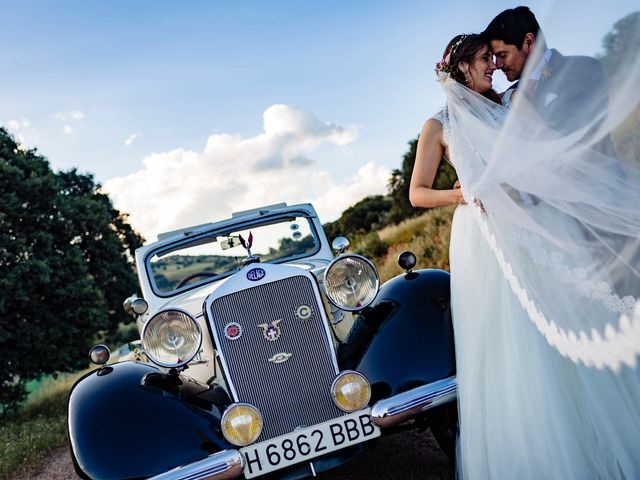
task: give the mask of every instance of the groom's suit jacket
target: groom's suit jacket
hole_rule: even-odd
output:
[[[608,87],[601,63],[595,58],[584,56],[564,56],[553,48],[550,58],[545,66],[532,94],[532,102],[549,127],[562,133],[567,134],[594,120],[596,116],[606,111],[608,103]]]

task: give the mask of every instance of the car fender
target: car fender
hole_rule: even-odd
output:
[[[450,288],[449,273],[442,270],[424,269],[397,276],[382,285],[372,305],[360,313],[347,340],[339,349],[339,359],[342,368],[356,370],[364,374],[372,384],[372,401],[402,392],[455,374],[455,356],[450,304]]]
[[[184,378],[177,375],[170,377],[152,365],[132,362],[123,362],[103,367],[88,374],[75,383],[70,393],[68,408],[69,437],[73,461],[79,475],[84,478],[138,478],[156,475],[178,466],[199,460],[211,454],[231,447],[221,436],[218,410],[214,407],[209,412],[184,399],[186,390],[194,386]],[[163,385],[173,382],[175,389]],[[172,378],[172,382],[158,380]]]

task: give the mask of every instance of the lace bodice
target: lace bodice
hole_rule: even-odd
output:
[[[448,108],[446,106],[430,117],[441,123],[443,130],[443,142],[450,150],[452,137],[451,127],[448,116]],[[512,96],[516,89],[508,89],[502,96],[502,105],[507,108],[511,108],[512,104]],[[451,159],[446,156],[444,157],[455,169],[455,166]]]

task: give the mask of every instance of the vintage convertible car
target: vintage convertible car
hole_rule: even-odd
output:
[[[105,346],[95,346],[89,355],[100,367],[80,379],[71,390],[68,408],[68,426],[72,456],[77,473],[85,479],[224,479],[240,477],[301,478],[335,467],[359,454],[369,440],[407,428],[430,428],[447,454],[453,451],[457,426],[455,360],[449,301],[449,275],[441,270],[414,270],[415,256],[407,251],[398,260],[406,272],[380,286],[374,264],[360,255],[344,253],[349,241],[339,236],[334,242],[335,258],[313,206],[280,204],[234,214],[231,219],[164,234],[135,253],[142,297],[133,296],[125,301],[125,309],[137,318],[142,344],[126,361],[108,365],[109,353]]]

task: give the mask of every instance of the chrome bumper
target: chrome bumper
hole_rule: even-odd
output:
[[[224,480],[237,478],[242,474],[243,468],[242,456],[238,450],[225,450],[220,452],[213,454],[203,459],[185,466],[178,467],[157,476],[151,477],[154,480],[204,480],[209,479]]]
[[[448,378],[415,388],[392,397],[379,401],[372,407],[371,416],[373,422],[381,428],[389,427],[402,422],[422,412],[455,399],[457,395],[457,389],[456,376]],[[236,478],[242,475],[243,467],[243,460],[239,451],[230,449],[216,453],[194,463],[176,468],[152,478],[152,480],[225,480]]]
[[[386,399],[378,401],[372,408],[371,416],[373,423],[382,428],[389,427],[397,424],[409,419],[418,414],[429,409],[453,400],[457,397],[457,387],[456,376],[452,376],[426,385],[421,386]]]

